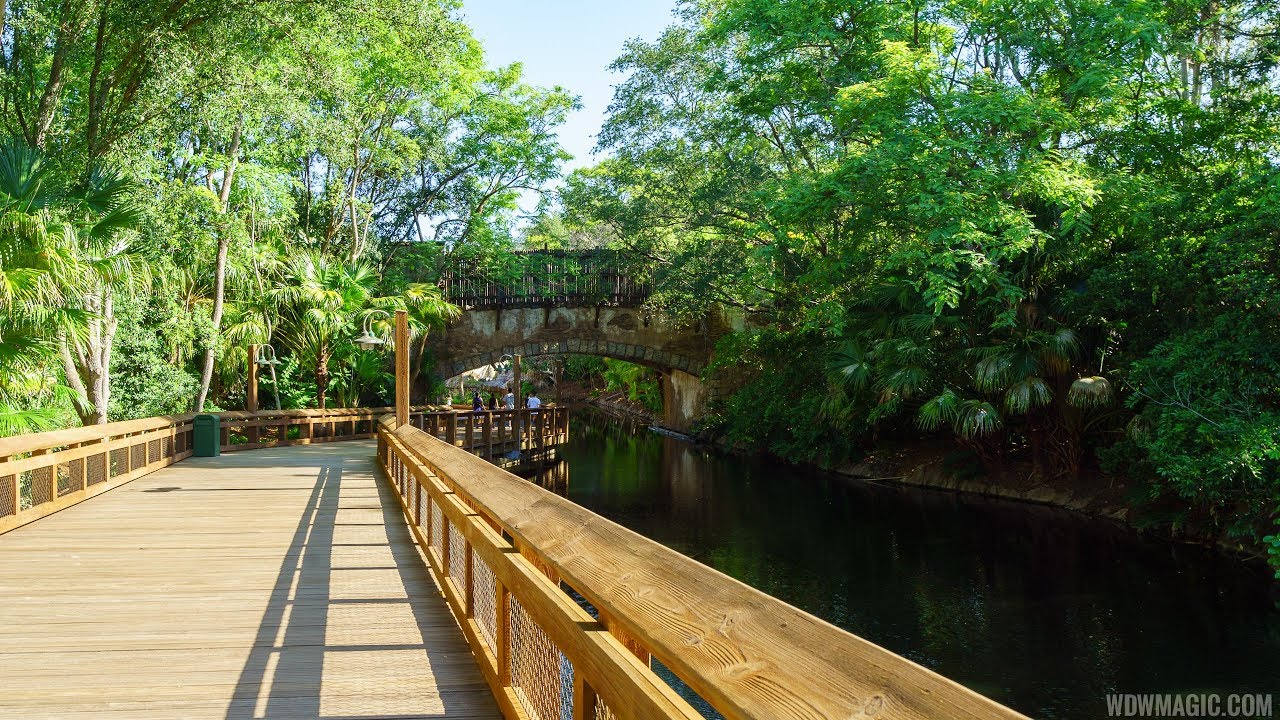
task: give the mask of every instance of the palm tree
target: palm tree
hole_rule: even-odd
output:
[[[419,354],[431,329],[441,327],[461,311],[445,301],[437,287],[423,284],[410,284],[400,295],[377,295],[379,278],[370,265],[362,261],[344,261],[313,250],[295,256],[287,262],[272,296],[279,303],[280,323],[278,330],[284,344],[315,373],[318,406],[326,407],[334,362],[352,358],[355,375],[344,385],[343,399],[355,403],[358,390],[376,382],[378,376],[367,358],[355,356],[359,351],[352,340],[365,318],[371,318],[376,332],[385,336],[391,334],[390,313],[402,309],[408,311],[410,328],[410,354]],[[421,370],[420,357],[416,367]]]
[[[49,401],[66,397],[69,386],[82,422],[105,422],[110,391],[109,378],[110,349],[115,331],[112,292],[135,277],[128,230],[138,222],[138,212],[128,199],[135,186],[120,175],[100,167],[93,168],[84,183],[66,193],[57,193],[42,153],[15,140],[0,141],[0,405],[0,430],[17,431],[42,429],[56,422],[60,413]],[[66,386],[59,384],[48,370],[55,357],[62,356]],[[86,389],[86,379],[91,379],[92,391]]]
[[[79,412],[83,423],[107,423],[111,392],[110,369],[116,331],[115,298],[117,293],[129,292],[150,279],[149,267],[142,261],[133,244],[138,235],[133,231],[141,223],[141,212],[131,199],[137,188],[136,183],[116,171],[100,166],[91,168],[87,179],[67,197],[68,231],[74,233],[76,249],[85,271],[75,293],[77,305],[88,313],[84,339],[71,338],[60,346],[68,384],[80,399]]]
[[[377,276],[370,265],[361,261],[346,263],[315,251],[306,251],[289,260],[282,279],[272,293],[280,300],[282,322],[280,330],[284,344],[314,372],[319,408],[326,407],[328,389],[331,377],[330,364],[337,352],[352,344],[357,319],[370,305],[375,296]]]
[[[1020,431],[1029,443],[1035,473],[1073,477],[1079,472],[1083,449],[1082,437],[1097,410],[1112,403],[1111,384],[1082,366],[1082,343],[1074,329],[1028,301],[1018,308],[1013,325],[995,328],[989,317],[918,311],[924,305],[908,285],[887,285],[861,303],[858,327],[863,331],[839,344],[828,365],[834,391],[828,403],[828,414],[848,413],[860,403],[871,406],[871,421],[914,407],[916,424],[924,430],[950,429],[960,443],[973,451],[992,472],[1002,468],[1009,432]]]

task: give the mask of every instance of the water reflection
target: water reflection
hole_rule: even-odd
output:
[[[557,457],[531,473],[522,473],[529,479],[545,489],[562,496],[568,497],[569,477],[569,463],[565,460]]]
[[[891,649],[1037,718],[1104,718],[1107,692],[1280,692],[1280,615],[1267,595],[1267,576],[1195,549],[1142,540],[1122,528],[1048,508],[853,482],[772,462],[720,454],[639,428],[578,412],[561,463],[538,477],[576,502],[739,579]]]

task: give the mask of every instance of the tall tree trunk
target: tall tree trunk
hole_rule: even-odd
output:
[[[89,16],[80,14],[90,7],[88,3],[75,2],[71,0],[63,0],[59,12],[59,23],[54,42],[54,49],[44,90],[39,101],[28,141],[35,148],[44,149],[59,105],[66,80],[64,73],[67,59],[84,30],[83,20]]]
[[[199,389],[195,402],[195,412],[203,412],[212,377],[217,347],[217,336],[220,330],[224,307],[226,268],[230,239],[224,232],[219,241],[215,264],[215,276],[214,299],[212,314],[213,336],[209,340],[205,353]]]
[[[88,325],[88,333],[84,347],[73,347],[64,339],[60,342],[59,349],[68,383],[77,396],[77,413],[83,425],[102,424],[108,422],[111,395],[110,370],[114,341],[118,326],[118,320],[114,313],[114,291],[110,288],[104,288],[86,298],[86,306],[93,314]]]
[[[327,350],[322,350],[318,357],[315,374],[317,389],[317,402],[320,409],[326,409],[327,391],[330,380],[330,374],[328,368],[328,361],[329,359]]]
[[[207,398],[212,377],[217,346],[217,337],[220,332],[224,308],[227,258],[229,250],[230,237],[224,228],[220,234],[215,266],[214,301],[211,320],[213,326],[214,336],[206,349],[199,388],[195,403],[195,412],[202,412]],[[219,212],[224,215],[229,211],[229,196],[237,167],[244,120],[243,112],[237,124],[228,153],[228,165],[223,177],[219,195]]]

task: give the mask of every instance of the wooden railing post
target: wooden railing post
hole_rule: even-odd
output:
[[[86,490],[88,485],[87,481],[88,457],[80,458],[80,468],[77,477],[72,478],[76,486],[77,490],[82,491]],[[70,448],[78,448],[83,446],[83,443],[74,443]]]
[[[257,360],[258,345],[251,343],[248,347],[248,362],[246,386],[246,411],[255,414],[258,410],[258,367]],[[261,427],[255,424],[247,429],[247,443],[260,443],[261,433]],[[258,419],[254,418],[252,422],[256,423]]]
[[[395,364],[395,412],[397,427],[402,427],[408,424],[409,418],[409,346],[408,315],[407,311],[397,310],[395,314],[395,336],[394,340]]]
[[[598,697],[581,673],[574,673],[573,701],[572,716],[573,720],[596,720]]]
[[[455,410],[449,410],[450,415],[445,416],[445,436],[444,440],[451,445],[457,445],[457,415]]]
[[[474,564],[473,549],[470,543],[464,543],[465,550],[464,555],[465,570],[463,586],[466,610],[466,617],[474,617],[475,604],[474,593],[474,579],[473,572]]]
[[[486,417],[486,421],[483,427],[482,434],[482,439],[485,450],[485,455],[486,459],[493,459],[493,427],[495,418],[494,413],[489,412]]]
[[[451,565],[451,554],[450,550],[452,533],[448,530],[452,526],[452,522],[445,517],[442,510],[441,521],[442,526],[435,529],[440,533],[439,537],[441,558],[440,563],[444,570],[444,576],[450,576],[454,573]]]

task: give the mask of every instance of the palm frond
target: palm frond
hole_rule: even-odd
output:
[[[997,408],[987,401],[968,400],[963,402],[958,411],[958,417],[954,426],[959,436],[972,439],[990,434],[1000,429],[1003,425],[1003,420]]]
[[[22,408],[0,403],[0,436],[11,436],[57,429],[61,426],[62,413],[58,408],[49,407]]]
[[[1022,379],[1012,384],[1005,392],[1003,402],[1006,411],[1017,414],[1023,414],[1034,408],[1047,405],[1052,399],[1052,390],[1042,378],[1033,376]]]
[[[1111,403],[1114,397],[1114,391],[1108,380],[1100,376],[1080,378],[1073,382],[1068,391],[1067,400],[1070,405],[1084,409],[1092,409],[1102,407]]]
[[[833,351],[827,366],[829,374],[842,385],[853,390],[862,390],[870,384],[872,373],[872,367],[867,355],[860,343],[854,340],[846,340]]]
[[[960,400],[950,388],[945,388],[943,392],[927,401],[921,406],[917,414],[917,425],[922,429],[928,431],[934,431],[945,425],[952,425],[957,421],[960,404]]]
[[[21,206],[26,210],[42,208],[48,201],[48,196],[41,192],[45,171],[43,155],[39,150],[30,147],[17,138],[10,138],[0,142],[0,197],[7,201]]]

